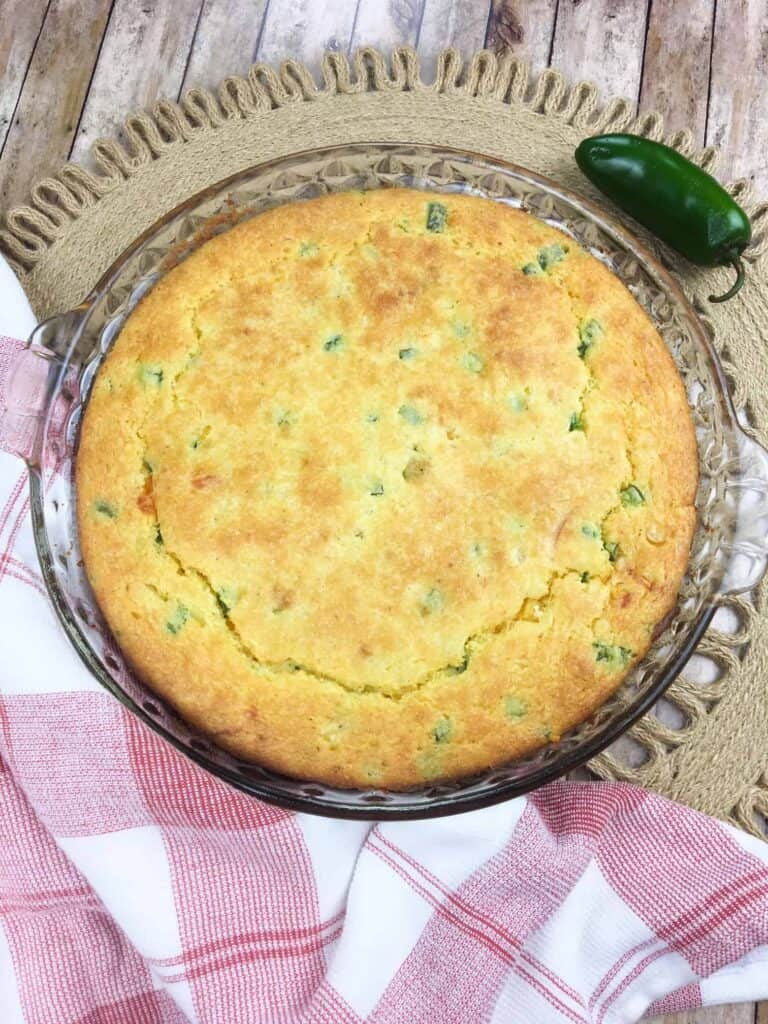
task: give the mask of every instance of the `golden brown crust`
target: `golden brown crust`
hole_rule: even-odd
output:
[[[675,600],[695,524],[696,445],[682,382],[658,333],[618,279],[568,238],[519,211],[462,195],[441,197],[448,220],[427,226],[431,197],[413,190],[335,195],[270,211],[210,241],[162,280],[130,316],[95,382],[83,425],[77,466],[79,527],[86,567],[101,607],[128,658],[152,687],[226,748],[292,775],[355,786],[408,787],[428,778],[462,776],[533,749],[581,721],[615,689]]]

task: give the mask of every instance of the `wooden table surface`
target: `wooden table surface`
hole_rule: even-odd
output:
[[[535,71],[551,64],[573,79],[591,79],[608,95],[623,95],[636,100],[641,110],[661,110],[670,129],[692,127],[698,142],[721,145],[723,178],[752,178],[759,196],[768,196],[768,3],[763,0],[259,0],[0,0],[0,211],[27,200],[29,182],[55,171],[68,158],[84,162],[96,137],[116,134],[124,114],[164,96],[175,98],[192,86],[214,87],[227,73],[244,73],[255,59],[275,63],[290,53],[316,69],[324,49],[348,51],[364,43],[386,48],[405,42],[416,45],[428,74],[441,47],[454,44],[467,54],[480,47],[508,48],[529,58]],[[665,1017],[664,1024],[768,1024],[768,1004],[747,1004]]]

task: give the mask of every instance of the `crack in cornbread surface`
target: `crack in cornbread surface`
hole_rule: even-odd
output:
[[[146,682],[225,748],[289,774],[340,784],[399,788],[476,771],[534,749],[581,721],[606,699],[649,645],[655,628],[674,603],[695,524],[696,446],[682,382],[659,335],[622,283],[572,240],[525,214],[478,198],[394,190],[329,196],[267,212],[210,241],[158,283],[129,317],[94,383],[82,429],[77,469],[79,526],[86,568],[101,607],[126,655]]]

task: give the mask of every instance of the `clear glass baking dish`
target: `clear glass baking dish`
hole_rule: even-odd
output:
[[[389,819],[428,817],[469,810],[522,794],[581,765],[617,738],[661,696],[689,659],[724,595],[751,589],[763,575],[768,558],[768,454],[740,429],[728,392],[726,381],[709,335],[672,277],[638,241],[591,203],[520,167],[467,152],[423,146],[371,143],[312,151],[256,166],[189,199],[138,239],[114,264],[82,305],[37,327],[13,372],[4,433],[17,439],[18,454],[28,462],[35,539],[47,588],[67,636],[96,679],[146,724],[212,774],[257,797],[290,808],[339,817]],[[650,651],[617,692],[593,716],[563,738],[530,755],[466,780],[426,785],[408,792],[354,791],[288,778],[230,756],[188,726],[130,670],[102,617],[83,570],[75,514],[74,463],[82,415],[95,374],[130,311],[155,282],[210,237],[263,210],[333,191],[411,186],[432,192],[467,192],[522,209],[567,233],[617,274],[651,316],[669,348],[685,382],[697,431],[699,458],[698,523],[688,568],[675,609],[660,629]]]

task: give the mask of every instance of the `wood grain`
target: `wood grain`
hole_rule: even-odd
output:
[[[2,151],[22,86],[48,6],[49,0],[4,0],[0,22],[0,156]]]
[[[246,73],[255,58],[262,30],[267,0],[205,0],[201,10],[181,86],[180,93],[194,86],[214,89],[226,75]]]
[[[72,159],[82,160],[95,139],[101,136],[115,136],[127,114],[136,109],[147,107],[158,97],[176,97],[183,81],[187,60],[203,0],[115,0],[96,69],[82,114],[72,152]],[[89,22],[82,16],[82,6],[78,4],[81,10],[80,29]]]
[[[397,44],[408,43],[415,45],[417,41],[424,7],[424,0],[360,0],[350,45],[351,51],[364,44],[369,44],[388,50]]]
[[[2,160],[2,186],[0,190],[0,206],[7,208],[27,200],[30,184],[42,176],[54,172],[67,158],[99,50],[99,45],[109,14],[112,0],[91,0],[88,19],[83,18],[82,5],[76,0],[52,0],[30,62],[14,118],[7,135]]]
[[[489,14],[485,45],[497,52],[508,50],[519,54],[529,60],[534,71],[538,71],[549,65],[556,19],[557,0],[493,0]]]
[[[721,176],[727,179],[744,177],[753,180],[757,193],[764,194],[768,189],[768,91],[768,5],[762,0],[729,0],[717,4],[712,59],[710,98],[707,128],[707,142],[722,147]]]
[[[557,13],[552,60],[552,64],[563,72],[573,81],[584,79],[594,82],[605,96],[623,96],[638,100],[647,14],[646,0],[590,0],[589,4],[576,0],[560,0]]]
[[[728,1006],[720,1006],[707,1008],[689,1012],[652,1018],[643,1018],[643,1024],[754,1024],[755,1006],[751,1003],[745,1003]]]
[[[324,50],[346,51],[352,34],[357,6],[357,0],[270,0],[258,55],[260,60],[277,63],[289,55],[304,62],[316,71]]]
[[[488,16],[485,3],[479,3],[474,0],[426,0],[417,43],[420,52],[422,71],[425,78],[432,78],[438,53],[445,47],[454,46],[465,56],[484,46]]]
[[[640,96],[641,107],[661,109],[672,129],[690,124],[700,138],[724,147],[723,174],[751,176],[759,190],[768,193],[768,5],[762,0],[719,0],[715,19],[715,0],[653,0],[648,20],[645,0],[417,0],[140,0],[0,0],[0,148],[0,205],[5,209],[27,198],[29,183],[55,170],[70,152],[79,160],[95,137],[113,134],[127,112],[195,85],[213,87],[227,74],[246,71],[254,58],[276,62],[290,54],[316,67],[324,49],[346,51],[368,42],[386,49],[403,42],[417,43],[428,74],[440,49],[451,44],[468,53],[484,43],[495,50],[509,49],[528,57],[536,70],[552,62],[573,79],[591,78],[609,95]],[[721,1007],[658,1018],[652,1024],[768,1024],[768,1003]]]
[[[664,3],[652,5],[648,23],[639,107],[643,110],[657,110],[664,115],[666,131],[676,131],[687,127],[691,129],[698,144],[703,146],[705,138],[710,60],[714,12],[712,0],[687,0],[685,5]]]

